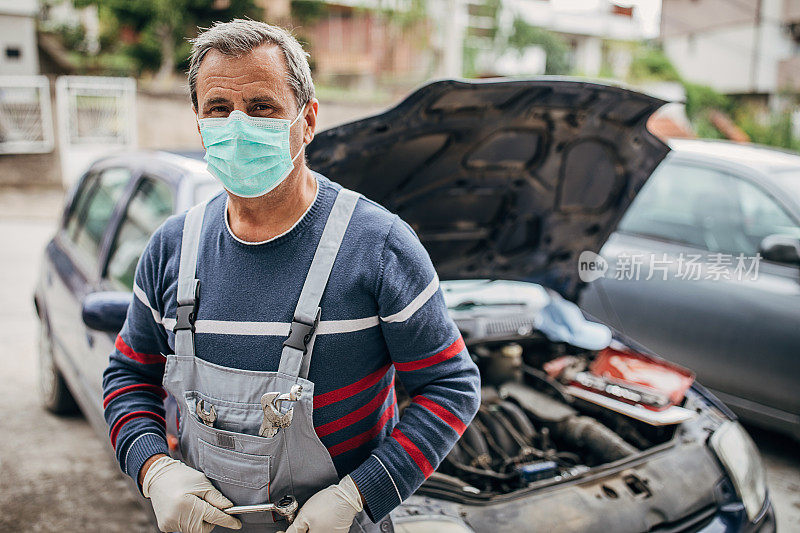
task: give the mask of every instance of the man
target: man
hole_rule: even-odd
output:
[[[281,28],[255,21],[238,20],[216,24],[194,40],[189,73],[190,90],[209,170],[227,190],[184,214],[171,217],[152,235],[135,272],[134,298],[104,377],[105,415],[121,469],[138,481],[144,495],[150,497],[161,531],[208,532],[215,526],[270,531],[288,527],[279,513],[225,513],[230,506],[274,502],[291,495],[302,505],[289,531],[371,531],[433,472],[475,415],[479,404],[479,373],[447,311],[431,261],[410,226],[385,209],[307,168],[303,149],[314,137],[318,108],[306,55],[297,41]],[[163,404],[165,389],[178,401],[181,462],[168,457]],[[394,390],[397,375],[412,401],[399,418]]]

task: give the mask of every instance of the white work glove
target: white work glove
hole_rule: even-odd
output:
[[[203,473],[165,455],[157,459],[150,465],[143,478],[142,487],[144,496],[150,498],[157,520],[158,527],[162,532],[201,533],[209,533],[216,525],[239,530],[242,526],[238,519],[219,510],[230,507],[234,504],[214,487]]]
[[[345,532],[349,531],[357,513],[363,509],[360,492],[349,475],[341,480],[339,484],[330,486],[316,493],[303,505],[294,521],[287,529],[285,533],[312,533]]]

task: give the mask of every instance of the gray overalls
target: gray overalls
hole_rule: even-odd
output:
[[[338,194],[320,239],[295,310],[289,336],[284,343],[278,371],[250,371],[223,367],[195,357],[194,327],[200,289],[196,273],[198,251],[206,202],[189,209],[185,220],[182,239],[177,292],[177,319],[175,329],[175,353],[167,356],[163,385],[176,400],[180,409],[179,439],[183,462],[204,473],[218,489],[237,506],[280,501],[285,495],[293,495],[301,505],[316,492],[339,481],[332,459],[315,432],[312,419],[314,383],[307,379],[320,311],[319,305],[341,242],[359,195],[343,188]],[[267,407],[262,406],[262,396],[269,392],[289,393],[296,384],[301,387],[299,400],[278,403],[278,416],[292,409],[291,423],[286,427],[275,427],[265,436],[261,436]],[[277,532],[289,526],[277,513],[261,512],[239,515],[245,531]],[[351,528],[351,532],[389,530],[391,525],[375,526],[362,510]]]

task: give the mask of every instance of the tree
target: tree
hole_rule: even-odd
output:
[[[105,52],[116,52],[120,49],[132,57],[140,70],[157,70],[157,78],[163,80],[172,76],[179,61],[185,59],[188,54],[187,38],[196,35],[198,26],[207,26],[218,20],[228,20],[238,17],[258,18],[263,14],[252,0],[72,0],[76,7],[97,5],[104,35]]]
[[[566,41],[560,36],[545,29],[528,24],[525,20],[518,16],[513,20],[511,32],[508,38],[508,46],[521,52],[526,48],[532,46],[539,46],[544,49],[546,56],[545,74],[551,75],[556,74],[569,74],[571,68],[570,63],[570,50]]]

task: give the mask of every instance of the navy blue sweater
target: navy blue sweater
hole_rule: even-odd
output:
[[[470,422],[479,406],[480,377],[446,308],[435,271],[428,254],[409,225],[374,202],[360,198],[337,257],[321,303],[322,313],[308,378],[315,383],[313,420],[317,434],[328,450],[340,477],[350,474],[364,496],[372,519],[378,520],[415,491],[439,464]],[[198,277],[203,290],[196,321],[196,354],[205,361],[240,369],[275,371],[299,294],[339,185],[316,173],[319,187],[314,202],[295,225],[285,233],[262,243],[246,243],[233,236],[226,217],[227,194],[221,192],[208,203],[198,258]],[[175,298],[184,214],[172,216],[152,235],[136,269],[133,301],[104,375],[105,415],[120,467],[135,480],[144,461],[156,453],[168,453],[165,430],[162,380],[166,353],[174,353]],[[399,419],[394,387],[397,376],[413,399]]]

